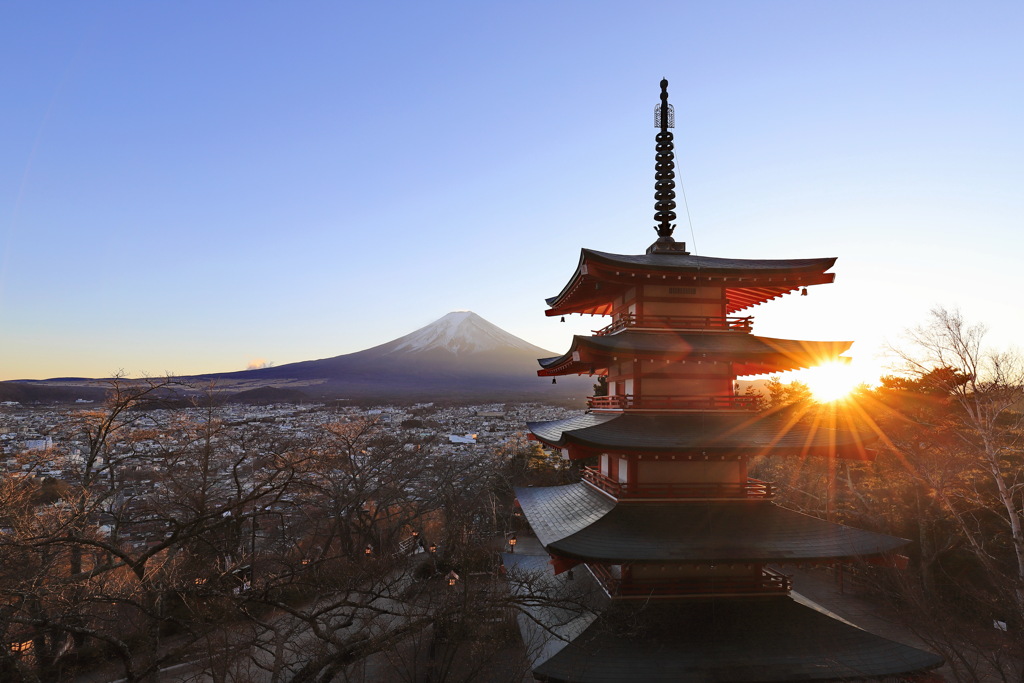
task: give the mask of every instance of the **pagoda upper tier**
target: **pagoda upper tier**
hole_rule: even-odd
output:
[[[590,373],[595,374],[617,362],[639,358],[656,363],[685,362],[730,365],[732,376],[774,373],[810,367],[838,359],[854,343],[847,341],[811,341],[778,339],[754,336],[749,334],[684,332],[643,332],[627,330],[614,335],[593,337],[576,335],[569,350],[561,356],[538,360],[542,368],[537,374],[544,376]]]
[[[548,309],[545,315],[552,316],[574,313],[601,315],[613,314],[614,302],[639,284],[653,284],[721,289],[724,293],[725,313],[731,314],[811,285],[833,283],[835,275],[827,272],[834,264],[837,258],[770,260],[756,260],[704,257],[683,252],[634,255],[621,255],[583,249],[576,271],[558,295],[547,299]]]

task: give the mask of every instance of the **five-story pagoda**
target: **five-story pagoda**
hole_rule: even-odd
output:
[[[788,414],[757,412],[754,399],[735,395],[736,377],[806,368],[839,358],[853,342],[817,342],[757,337],[752,332],[752,318],[740,315],[750,307],[813,285],[832,283],[834,258],[787,260],[745,260],[695,256],[673,239],[675,199],[672,112],[664,79],[657,111],[656,241],[643,255],[617,255],[584,249],[576,270],[563,290],[547,302],[549,317],[577,313],[611,316],[611,323],[593,336],[576,336],[565,355],[540,360],[540,375],[590,374],[605,377],[608,395],[592,397],[587,413],[570,419],[527,425],[534,438],[571,460],[596,458],[579,483],[566,486],[516,489],[517,500],[549,558],[506,554],[506,562],[520,570],[547,566],[544,590],[550,595],[590,581],[598,601],[579,611],[538,606],[520,620],[537,679],[547,681],[761,681],[872,679],[917,675],[941,664],[940,657],[869,633],[836,618],[792,593],[789,578],[772,567],[787,563],[837,562],[857,558],[884,558],[907,541],[818,519],[774,505],[772,484],[748,478],[748,464],[755,456],[866,458],[863,433],[801,424]]]

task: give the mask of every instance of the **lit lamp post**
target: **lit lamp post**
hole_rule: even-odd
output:
[[[367,558],[368,557],[372,556],[373,552],[372,546],[369,544],[367,544],[364,550],[364,554]]]
[[[459,579],[459,575],[453,570],[448,573],[446,578],[449,586],[454,587]]]
[[[510,553],[514,553],[517,541],[517,537],[514,533],[510,538],[508,542],[510,549]]]

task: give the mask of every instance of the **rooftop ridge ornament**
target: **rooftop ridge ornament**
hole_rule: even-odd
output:
[[[647,253],[676,253],[689,254],[685,250],[685,243],[677,243],[672,236],[675,226],[673,222],[677,217],[675,211],[675,172],[673,134],[667,129],[674,127],[674,108],[668,101],[668,79],[662,79],[661,84],[660,102],[655,109],[655,124],[660,130],[656,137],[655,212],[654,217],[659,223],[655,228],[659,237],[657,241],[647,249]]]

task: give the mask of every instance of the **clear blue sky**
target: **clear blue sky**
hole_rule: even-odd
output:
[[[1007,345],[1024,336],[1024,138],[1024,3],[898,2],[674,2],[28,2],[0,4],[0,379],[236,370],[259,358],[279,364],[347,353],[390,340],[456,309],[469,309],[537,345],[563,352],[571,333],[603,325],[594,318],[564,325],[543,316],[543,298],[556,294],[573,271],[580,247],[640,254],[653,239],[653,112],[660,78],[667,76],[676,113],[677,154],[692,217],[695,241],[683,217],[677,234],[703,255],[748,258],[838,257],[836,284],[752,309],[759,335],[858,341],[853,355],[870,362],[877,347],[942,303],[990,326],[994,343]]]

